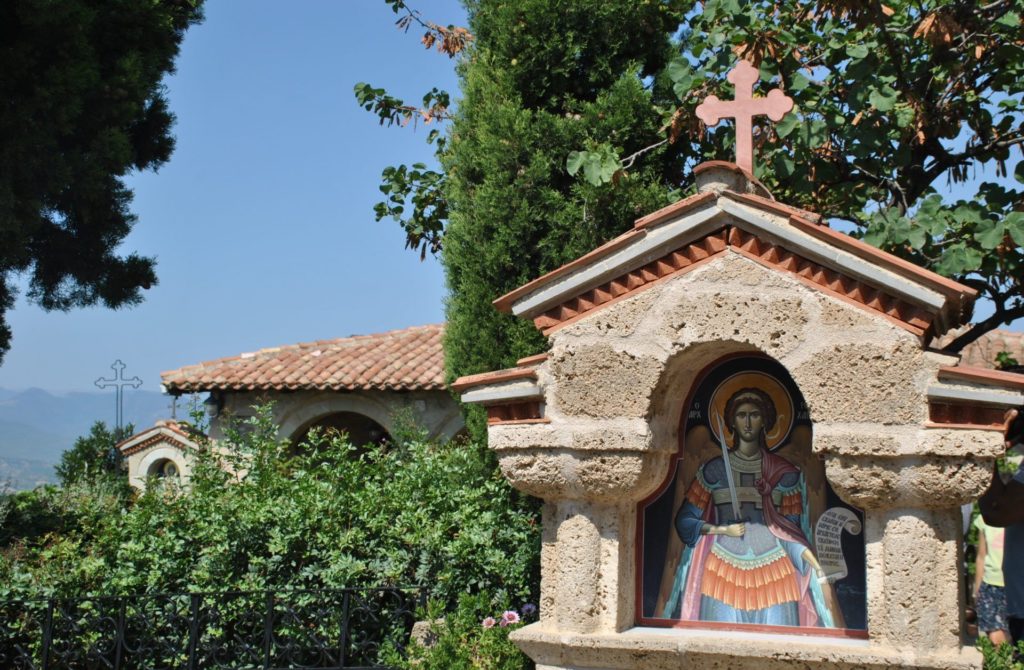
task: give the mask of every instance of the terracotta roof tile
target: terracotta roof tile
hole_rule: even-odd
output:
[[[205,362],[162,373],[161,378],[166,391],[173,394],[219,390],[431,390],[444,388],[444,361],[442,347],[443,325],[438,324],[374,334],[261,349],[257,352]]]
[[[960,365],[973,366],[994,369],[996,356],[1002,351],[1006,351],[1021,364],[1024,364],[1024,332],[1017,332],[1001,329],[997,329],[982,335],[979,339],[965,347],[962,352]]]

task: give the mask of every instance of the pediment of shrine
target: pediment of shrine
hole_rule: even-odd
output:
[[[699,193],[637,220],[626,234],[494,301],[497,308],[532,321],[550,340],[549,352],[522,360],[515,368],[466,377],[452,385],[465,402],[483,405],[488,413],[488,438],[505,476],[514,486],[545,501],[541,621],[515,634],[521,647],[545,667],[765,667],[798,663],[811,667],[977,667],[977,655],[961,646],[960,507],[983,492],[1001,447],[1004,410],[1024,404],[1022,376],[959,365],[958,356],[934,348],[940,336],[970,319],[975,292],[834,230],[812,214],[775,201],[749,173],[733,164],[714,162],[696,168]],[[761,434],[744,453],[740,419],[750,415]]]
[[[968,318],[977,291],[930,272],[830,228],[817,215],[776,202],[745,172],[733,164],[715,162],[703,164],[694,170],[702,191],[635,221],[633,229],[584,256],[494,301],[498,308],[532,320],[545,335],[664,280],[694,271],[730,253],[738,254],[762,266],[793,277],[805,285],[879,316],[922,338],[923,345]]]

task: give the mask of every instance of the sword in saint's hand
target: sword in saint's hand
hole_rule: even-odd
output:
[[[716,419],[718,427],[719,441],[722,452],[730,498],[731,505],[733,512],[733,522],[742,522],[739,502],[731,464],[729,457],[728,449],[725,442],[725,436],[724,425],[721,416],[716,414]]]

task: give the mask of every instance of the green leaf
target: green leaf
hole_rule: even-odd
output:
[[[823,121],[815,118],[810,120],[809,122],[805,121],[800,127],[800,136],[806,146],[813,147],[819,146],[824,143],[827,137],[827,127]]]
[[[685,59],[677,58],[668,64],[666,71],[668,76],[673,82],[678,83],[686,77],[687,78],[692,77],[691,72],[691,68],[688,62]]]
[[[1024,183],[1024,161],[1020,161],[1015,168],[1014,173],[1014,178],[1019,182]]]
[[[904,217],[894,217],[890,219],[887,215],[885,218],[889,220],[888,227],[888,236],[890,240],[896,243],[901,243],[909,241],[912,229],[910,220]]]
[[[585,152],[577,151],[572,151],[568,156],[566,163],[566,169],[570,175],[575,176],[582,166],[585,159]]]
[[[874,225],[866,231],[863,237],[863,241],[876,247],[880,247],[886,243],[888,237],[887,232],[884,226]]]
[[[895,114],[897,126],[902,129],[908,128],[912,125],[915,118],[915,113],[912,107],[906,103],[899,103],[895,105]]]
[[[851,58],[859,60],[865,58],[869,54],[869,50],[867,46],[862,44],[853,44],[846,47],[846,54]]]
[[[998,18],[995,23],[1001,26],[1013,29],[1018,28],[1021,22],[1020,16],[1015,12],[1008,12],[999,18]]]
[[[685,80],[674,84],[673,89],[673,93],[681,100],[685,99],[685,98],[692,88],[692,77],[686,77]]]
[[[920,226],[912,223],[906,237],[907,242],[915,249],[920,249],[925,246],[928,238],[926,230]]]
[[[587,182],[595,186],[599,186],[603,183],[602,176],[602,166],[600,158],[591,152],[587,152],[587,157],[583,164],[584,176]]]
[[[810,85],[811,81],[801,73],[798,72],[792,76],[789,85],[789,89],[796,92],[804,90]]]
[[[954,276],[977,270],[980,266],[983,256],[979,250],[970,248],[961,243],[948,247],[936,265],[936,271],[946,276]]]
[[[784,138],[791,134],[797,127],[800,123],[800,118],[794,111],[786,114],[783,118],[775,127],[777,133],[779,137]]]
[[[1005,226],[1003,221],[988,219],[984,219],[978,226],[974,234],[974,238],[984,249],[989,250],[994,249],[1001,244],[1005,235]]]
[[[1005,217],[1004,222],[1007,231],[1014,242],[1019,246],[1024,247],[1024,213],[1018,212],[1012,212]]]
[[[897,100],[898,94],[895,90],[888,86],[882,88],[873,90],[869,96],[869,101],[879,112],[889,112],[895,105]]]
[[[942,209],[942,197],[937,194],[931,194],[923,199],[918,209],[918,214],[930,218],[935,216]]]
[[[795,170],[795,163],[789,155],[785,153],[776,154],[774,162],[776,173],[780,176],[785,177],[793,174]]]
[[[958,222],[967,224],[972,223],[979,224],[983,221],[980,213],[976,207],[968,205],[959,205],[953,210],[953,214],[958,221]]]
[[[617,155],[612,152],[609,152],[602,156],[600,174],[602,183],[606,183],[612,180],[613,176],[622,168],[621,163]]]

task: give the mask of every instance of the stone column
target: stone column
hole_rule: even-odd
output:
[[[577,501],[564,501],[553,507],[556,517],[550,525],[556,528],[556,544],[551,548],[556,556],[549,565],[553,583],[554,622],[559,630],[578,633],[618,632],[631,626],[635,600],[634,571],[631,551],[635,529],[635,510],[633,505],[601,504]]]
[[[868,554],[869,629],[872,640],[897,647],[923,650],[954,650],[960,647],[964,590],[959,567],[963,559],[962,517],[959,508],[936,510],[901,508],[870,510],[867,514],[866,532],[869,545]]]
[[[868,629],[873,644],[934,653],[954,653],[961,648],[962,616],[965,596],[961,569],[964,539],[960,506],[977,498],[987,486],[992,460],[1001,446],[1001,435],[993,431],[945,431],[926,429],[903,435],[901,429],[877,425],[869,439],[863,427],[847,439],[831,432],[819,447],[828,452],[827,475],[834,488],[844,500],[864,510],[867,559]]]
[[[491,427],[491,447],[495,449],[503,473],[514,487],[544,499],[541,565],[541,626],[566,633],[616,633],[633,626],[635,609],[636,502],[646,496],[664,477],[671,454],[670,450],[651,450],[647,422],[635,421],[616,431],[607,426],[570,430],[544,425]]]

